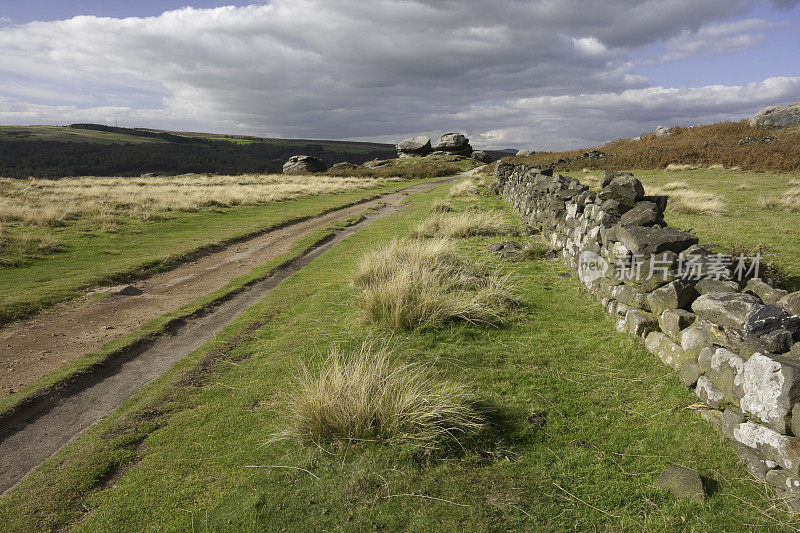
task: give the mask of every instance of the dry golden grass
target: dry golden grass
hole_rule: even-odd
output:
[[[793,178],[789,180],[789,185],[792,186],[800,186],[800,179],[794,178]]]
[[[462,320],[474,323],[493,324],[499,323],[515,303],[515,296],[509,277],[466,262],[457,254],[453,242],[445,239],[433,239],[422,241],[395,239],[385,246],[366,254],[361,260],[354,278],[354,284],[359,291],[358,297],[366,321],[393,329],[413,329],[426,326],[436,326],[452,320]]]
[[[666,195],[670,197],[666,208],[671,212],[681,214],[691,214],[711,216],[721,216],[726,210],[724,199],[721,195],[710,192],[690,189],[687,185],[681,182],[675,182],[666,185],[661,188],[647,188],[647,194],[654,195]]]
[[[451,212],[453,209],[451,202],[445,199],[437,198],[431,205],[431,211],[437,213]]]
[[[594,174],[585,174],[578,177],[579,181],[590,188],[592,191],[599,192],[601,188],[601,183],[598,175]]]
[[[724,170],[724,165],[719,163],[715,163],[717,164],[712,164],[708,166],[708,169],[711,170]]]
[[[688,164],[673,164],[668,164],[665,170],[670,171],[680,171],[697,170],[698,167],[696,165]]]
[[[413,364],[403,364],[393,360],[386,345],[376,347],[372,342],[365,342],[360,349],[350,353],[344,353],[334,347],[323,364],[316,368],[310,368],[303,364],[296,380],[296,390],[287,400],[288,426],[277,438],[293,438],[305,443],[324,443],[334,441],[376,440],[390,444],[408,442],[431,449],[446,440],[457,440],[466,434],[480,430],[483,425],[482,417],[470,406],[472,398],[463,387],[441,379],[428,368]]]
[[[800,187],[791,187],[783,195],[776,197],[760,197],[757,201],[757,206],[764,208],[779,209],[791,212],[800,212]]]
[[[14,266],[23,262],[27,259],[54,252],[62,248],[63,244],[52,236],[46,234],[42,235],[35,235],[29,231],[24,231],[11,233],[6,230],[3,223],[0,221],[0,266]]]
[[[477,236],[501,235],[512,233],[515,229],[514,225],[500,214],[473,210],[453,214],[437,213],[431,216],[416,226],[412,231],[412,237],[444,237],[459,238]]]
[[[263,204],[314,195],[341,193],[359,189],[376,187],[401,178],[358,178],[352,177],[269,175],[219,176],[211,177],[196,175],[192,176],[148,178],[72,178],[57,180],[22,180],[0,179],[0,221],[18,221],[24,224],[42,226],[58,226],[70,219],[87,216],[94,217],[102,224],[112,224],[120,216],[138,219],[157,219],[169,216],[169,212],[194,211],[205,208]]]
[[[753,187],[752,186],[748,184],[742,183],[737,188],[738,190],[743,191],[748,191],[753,189]]]
[[[471,180],[467,179],[467,180],[462,181],[455,184],[450,188],[449,195],[451,197],[463,197],[474,196],[477,192],[477,185]]]
[[[685,182],[670,182],[661,187],[661,190],[667,192],[673,191],[690,189],[689,184]]]

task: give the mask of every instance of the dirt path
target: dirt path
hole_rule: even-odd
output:
[[[98,298],[87,297],[59,305],[34,317],[0,328],[0,398],[6,397],[22,387],[100,347],[109,341],[139,328],[148,320],[165,314],[224,286],[230,281],[287,252],[295,240],[338,219],[355,214],[384,202],[396,204],[406,193],[401,191],[280,228],[203,256],[170,270],[136,282],[135,286],[144,292],[138,296],[115,295]]]
[[[436,183],[425,183],[382,197],[379,202],[385,204],[356,225],[337,231],[334,237],[284,265],[268,278],[254,284],[211,310],[203,316],[177,327],[168,335],[162,335],[126,354],[103,365],[100,371],[83,376],[64,389],[53,393],[12,415],[0,429],[0,493],[6,492],[36,467],[93,424],[109,414],[124,401],[217,333],[227,324],[262,298],[291,274],[298,271],[343,239],[380,218],[397,211],[402,198],[411,193],[429,190]],[[290,242],[279,243],[276,239],[268,240],[269,234],[252,240],[264,245],[242,248],[243,242],[229,250],[214,254],[189,265],[190,271],[179,268],[167,274],[155,276],[140,285],[150,291],[160,290],[166,292],[181,285],[169,282],[193,274],[197,276],[185,278],[189,284],[197,277],[202,278],[205,271],[227,272],[225,263],[236,263],[238,257],[247,262],[246,270],[230,269],[242,275],[265,260],[280,254],[275,249],[287,250]],[[350,213],[359,212],[371,203],[366,203],[321,217],[277,232],[286,242],[302,234],[301,227],[307,231]],[[91,312],[92,321],[104,320],[101,312]],[[80,316],[87,312],[80,308],[73,311]],[[75,350],[76,344],[68,344],[68,349]],[[204,294],[196,291],[190,299]],[[75,330],[74,322],[65,331]],[[59,352],[58,361],[64,359]],[[129,300],[119,300],[120,305]]]

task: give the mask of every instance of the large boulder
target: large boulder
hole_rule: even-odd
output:
[[[418,137],[409,138],[402,141],[396,145],[399,157],[419,157],[427,155],[432,151],[431,140],[425,136],[416,136]]]
[[[288,161],[283,166],[283,174],[306,174],[311,173],[324,172],[327,168],[324,162],[320,159],[312,156],[303,155],[291,156]]]
[[[800,125],[800,103],[796,103],[788,106],[771,106],[763,108],[754,115],[748,119],[751,126],[782,128]]]
[[[528,156],[535,155],[537,152],[533,150],[523,149],[521,149],[517,151],[516,156],[524,157]]]
[[[458,155],[470,156],[472,152],[472,148],[469,144],[469,140],[463,134],[456,132],[449,132],[442,135],[432,148],[435,151]]]

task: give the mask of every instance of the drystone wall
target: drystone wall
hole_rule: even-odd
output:
[[[702,416],[723,431],[752,475],[778,488],[795,509],[800,509],[800,341],[800,292],[788,294],[766,279],[757,277],[757,260],[721,256],[698,244],[698,237],[665,224],[663,216],[668,197],[647,197],[641,184],[632,174],[603,172],[599,194],[573,179],[536,168],[499,162],[494,170],[500,192],[529,225],[558,250],[588,290],[614,319],[618,331],[644,338],[645,347],[677,371],[680,381],[694,390],[704,405]]]

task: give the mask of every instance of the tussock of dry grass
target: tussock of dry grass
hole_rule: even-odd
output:
[[[712,216],[719,216],[723,214],[726,209],[724,200],[722,196],[718,194],[710,192],[690,189],[683,187],[681,182],[669,184],[662,188],[648,188],[647,193],[653,195],[666,195],[670,197],[667,206],[668,211],[681,214],[692,214]],[[674,185],[670,189],[669,185]]]
[[[333,441],[374,440],[390,443],[410,442],[426,447],[433,447],[445,440],[457,440],[466,434],[479,430],[483,425],[481,417],[470,405],[471,397],[463,387],[440,379],[428,368],[418,365],[400,363],[392,360],[390,352],[386,346],[376,347],[373,343],[365,342],[359,350],[347,354],[334,347],[324,363],[317,369],[303,365],[297,378],[297,390],[287,402],[289,425],[277,438],[294,438],[302,442],[321,443]]]
[[[800,186],[800,179],[794,178],[793,178],[789,180],[789,185],[792,186]]]
[[[779,209],[791,212],[800,212],[800,187],[794,187],[788,189],[783,195],[775,197],[760,197],[757,201],[757,206],[764,208]]]
[[[437,213],[452,212],[453,210],[452,204],[448,200],[440,199],[435,199],[432,203],[431,207],[431,211]]]
[[[712,164],[708,166],[708,169],[711,170],[724,170],[724,166],[723,164],[715,163],[717,164]]]
[[[670,182],[661,187],[661,190],[667,192],[679,190],[683,190],[690,189],[690,186],[685,182]]]
[[[499,214],[479,211],[468,211],[459,213],[451,214],[438,213],[431,216],[416,226],[412,231],[412,237],[444,237],[459,238],[483,235],[487,236],[508,234],[514,231],[514,227],[509,221]]]
[[[753,189],[753,187],[752,186],[748,184],[742,183],[737,188],[738,190],[743,191],[748,191]]]
[[[8,232],[0,221],[0,266],[15,266],[27,259],[38,256],[55,252],[61,249],[63,245],[60,241],[49,235],[34,235],[30,231]]]
[[[698,167],[696,165],[686,164],[674,164],[674,163],[666,166],[665,170],[670,171],[680,171],[697,170]]]
[[[193,211],[204,208],[262,204],[314,195],[342,193],[360,189],[376,187],[400,178],[344,178],[325,176],[246,175],[242,176],[201,176],[142,178],[72,178],[57,180],[20,180],[0,179],[0,221],[18,221],[24,224],[42,226],[58,226],[71,219],[88,215],[106,223],[121,216],[139,219],[157,219],[167,217],[170,212]]]
[[[474,196],[477,192],[477,185],[471,180],[467,179],[467,180],[462,181],[455,184],[450,188],[449,195],[451,197],[463,197]]]
[[[445,239],[434,239],[422,241],[395,239],[382,248],[367,253],[360,262],[353,282],[359,291],[358,299],[366,321],[393,329],[408,329],[439,325],[452,320],[462,320],[474,323],[493,324],[500,322],[514,304],[515,298],[509,276],[487,271],[479,266],[467,263],[457,254],[453,243]]]

